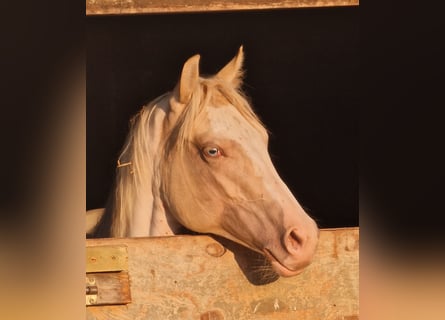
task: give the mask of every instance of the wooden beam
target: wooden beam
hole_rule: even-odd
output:
[[[119,0],[86,0],[86,15],[116,15],[139,14],[168,13],[195,12],[208,12],[223,11],[246,10],[274,9],[297,8],[320,7],[347,6],[357,6],[360,0],[263,0],[182,0],[127,0],[123,1]]]
[[[86,241],[88,247],[121,245],[127,247],[128,257],[128,273],[131,286],[131,303],[124,305],[102,306],[87,306],[87,319],[139,319],[143,320],[172,319],[260,319],[338,320],[343,319],[358,320],[359,274],[359,228],[321,229],[319,245],[313,263],[299,275],[291,278],[277,278],[263,269],[261,256],[229,241],[208,236],[188,236],[110,239],[90,239]]]

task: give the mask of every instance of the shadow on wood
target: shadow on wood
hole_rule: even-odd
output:
[[[211,236],[233,254],[236,262],[246,278],[252,285],[264,285],[276,281],[280,277],[273,270],[270,264],[264,256],[239,244],[227,239],[217,236]]]

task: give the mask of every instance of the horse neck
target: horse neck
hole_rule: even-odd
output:
[[[118,172],[116,191],[114,198],[114,217],[112,227],[112,237],[135,237],[169,235],[175,234],[179,226],[164,207],[159,192],[159,183],[158,171],[162,144],[165,137],[164,123],[168,112],[168,103],[163,99],[149,109],[145,108],[140,114],[138,120],[134,125],[129,135],[126,148],[130,156],[132,174],[123,170]]]

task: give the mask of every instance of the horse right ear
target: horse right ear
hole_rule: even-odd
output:
[[[225,66],[216,74],[217,77],[232,84],[236,89],[241,85],[243,73],[242,69],[244,60],[244,55],[243,46],[240,46],[237,55]]]
[[[194,55],[185,62],[182,71],[181,75],[177,89],[179,90],[178,95],[180,103],[184,104],[188,103],[190,99],[192,94],[196,88],[199,82],[199,65],[200,55]]]

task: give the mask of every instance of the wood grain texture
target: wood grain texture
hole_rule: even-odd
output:
[[[194,12],[207,12],[222,11],[245,10],[273,9],[296,8],[321,7],[344,6],[355,6],[359,4],[359,0],[270,0],[226,0],[219,0],[215,1],[209,0],[171,0],[167,1],[163,0],[86,0],[86,15],[112,15],[135,14]]]
[[[124,271],[119,272],[112,272],[90,273],[87,274],[87,278],[94,281],[98,291],[97,295],[97,299],[94,304],[97,305],[110,305],[127,304],[131,302],[131,298],[129,277],[128,272]]]
[[[258,267],[251,267],[252,262],[261,260],[260,256],[226,240],[216,239],[209,236],[183,236],[156,238],[110,239],[87,239],[87,246],[116,245],[126,245],[128,250],[128,272],[130,277],[132,302],[124,306],[87,306],[87,319],[138,319],[142,320],[195,319],[264,319],[272,320],[276,319],[323,320],[358,319],[359,275],[359,229],[355,228],[321,229],[319,246],[313,262],[302,274],[291,278],[262,277]]]

